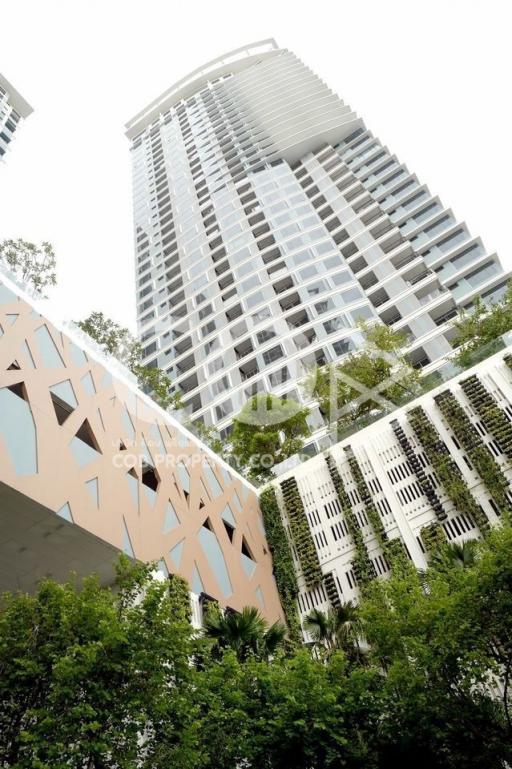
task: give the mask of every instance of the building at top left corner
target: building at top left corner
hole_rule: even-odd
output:
[[[0,161],[3,160],[18,129],[22,121],[28,117],[33,112],[33,108],[8,80],[0,73]]]

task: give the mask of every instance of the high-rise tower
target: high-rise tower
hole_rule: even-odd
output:
[[[503,293],[507,278],[496,255],[488,255],[480,239],[471,236],[466,226],[373,136],[360,118],[293,54],[268,40],[235,51],[208,64],[177,83],[126,124],[133,160],[138,325],[146,362],[165,369],[182,392],[192,419],[216,424],[225,437],[236,414],[250,395],[265,390],[300,397],[296,385],[312,364],[336,360],[361,344],[358,319],[376,319],[409,334],[409,355],[414,366],[434,368],[451,349],[457,308],[470,306],[477,294],[490,301]],[[325,444],[320,413],[313,411],[310,418],[317,448]]]
[[[19,126],[20,120],[26,118],[32,113],[33,109],[8,81],[0,74],[0,159],[4,156],[16,130]]]

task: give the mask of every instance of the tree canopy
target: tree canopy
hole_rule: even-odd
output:
[[[260,394],[252,397],[244,406],[235,419],[231,439],[231,452],[237,463],[246,470],[253,480],[264,481],[273,476],[272,467],[298,452],[302,448],[305,437],[310,433],[307,421],[309,410],[291,399],[285,399],[269,394]]]
[[[15,240],[9,239],[0,243],[0,261],[4,262],[17,279],[32,286],[36,290],[41,292],[47,287],[56,285],[56,260],[52,244],[43,241],[40,246],[20,238]]]
[[[142,345],[127,329],[104,315],[103,312],[95,311],[89,315],[86,319],[76,322],[77,326],[101,346],[107,354],[111,355],[128,368],[137,378],[139,386],[145,391],[149,393],[160,406],[165,409],[169,408],[178,409],[182,408],[183,404],[179,393],[171,393],[172,381],[164,371],[159,368],[141,364],[142,350]]]
[[[405,765],[429,769],[506,769],[512,762],[510,679],[512,668],[512,530],[507,523],[465,551],[444,544],[424,574],[402,568],[384,581],[375,580],[365,589],[359,607],[345,606],[338,616],[313,622],[326,643],[327,654],[312,653],[300,645],[273,643],[269,654],[261,641],[269,630],[255,609],[211,621],[204,636],[193,632],[189,622],[184,585],[151,579],[152,566],[137,566],[122,557],[115,589],[101,587],[95,577],[59,584],[45,578],[34,595],[6,594],[0,603],[0,766],[22,769],[209,769],[340,769],[390,769]],[[365,654],[353,654],[354,642],[364,640]]]
[[[336,424],[340,431],[352,425],[354,421],[389,409],[392,404],[398,404],[402,399],[419,394],[421,389],[419,373],[410,364],[404,354],[403,350],[407,343],[407,336],[382,324],[371,325],[363,322],[359,324],[365,339],[364,346],[360,349],[349,353],[341,363],[335,363],[320,367],[311,372],[305,385],[314,397],[318,399],[321,411],[331,424]]]
[[[506,332],[512,330],[512,281],[509,281],[505,294],[500,301],[487,304],[478,296],[470,310],[461,309],[455,324],[457,332],[455,343],[459,349],[456,359],[463,367],[471,363],[473,354],[481,347],[490,343]]]

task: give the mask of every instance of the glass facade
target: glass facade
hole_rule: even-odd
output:
[[[260,391],[288,394],[314,365],[337,360],[361,344],[359,320],[379,320],[408,334],[412,364],[432,366],[451,350],[453,316],[457,307],[469,305],[482,289],[498,289],[507,279],[500,265],[437,198],[370,133],[361,119],[292,53],[267,40],[219,61],[177,86],[128,124],[133,170],[138,326],[146,363],[164,368],[182,395],[190,419],[217,425],[224,437],[246,399]]]

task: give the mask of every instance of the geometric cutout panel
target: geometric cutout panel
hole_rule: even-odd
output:
[[[69,346],[70,350],[71,358],[74,364],[79,367],[86,364],[88,361],[87,357],[84,351],[75,344],[72,341]]]
[[[209,530],[203,526],[200,530],[198,536],[199,540],[209,564],[216,578],[224,596],[227,597],[233,593],[233,590],[222,550],[214,532]]]
[[[132,469],[126,473],[126,478],[129,484],[130,490],[135,506],[138,508],[139,502],[139,488],[138,479],[134,470]]]
[[[95,437],[87,419],[82,424],[77,433],[70,443],[69,446],[79,466],[82,467],[92,461],[99,459],[101,453],[99,450]]]
[[[181,561],[184,545],[185,540],[183,539],[178,543],[169,551],[169,555],[176,569],[180,568]]]
[[[241,553],[240,557],[242,566],[248,578],[252,578],[257,566],[255,562],[250,558],[243,553]]]
[[[192,572],[191,591],[196,594],[199,595],[204,592],[204,587],[196,564],[194,563],[193,571]]]
[[[163,530],[164,535],[180,524],[180,522],[172,503],[168,501],[166,509]]]
[[[236,527],[236,522],[234,517],[230,506],[227,504],[221,514],[222,519],[227,523],[234,528]]]
[[[257,587],[255,591],[256,596],[262,608],[265,608],[265,603],[263,593],[261,587]]]
[[[68,503],[65,503],[57,512],[56,514],[62,518],[72,523],[73,523],[73,519],[70,507]]]
[[[99,489],[98,478],[96,477],[86,482],[86,486],[96,507],[99,508]]]
[[[215,499],[218,496],[223,493],[223,490],[215,475],[215,474],[210,466],[207,462],[203,462],[203,471],[208,481],[209,486]]]
[[[4,442],[15,471],[18,475],[34,475],[38,472],[36,429],[29,403],[24,399],[22,390],[20,395],[16,394],[9,388],[0,388],[0,437]]]
[[[96,390],[92,376],[89,371],[81,380],[82,385],[84,389],[87,394],[93,396],[96,394]]]
[[[42,361],[45,368],[59,368],[64,367],[63,361],[46,325],[43,325],[34,332],[34,334]]]
[[[124,553],[131,557],[135,557],[130,537],[124,517],[123,518],[123,545],[122,545]]]
[[[258,525],[260,518],[256,494],[175,419],[156,406],[116,364],[95,353],[95,346],[74,330],[58,330],[19,295],[15,286],[5,277],[9,289],[0,287],[0,439],[0,512],[2,516],[3,490],[26,496],[28,503],[60,515],[62,527],[72,522],[76,529],[62,528],[64,535],[49,543],[64,565],[68,562],[89,563],[88,572],[103,574],[106,562],[95,546],[103,541],[113,549],[157,563],[163,577],[168,569],[183,576],[195,592],[207,594],[223,605],[240,612],[244,606],[257,605],[270,623],[282,617],[273,577],[271,558]],[[83,556],[71,557],[71,550],[83,540]],[[263,609],[254,590],[259,585],[267,603]],[[17,572],[17,563],[11,576],[17,580],[32,572]],[[66,531],[75,538],[66,545]],[[250,499],[243,505],[247,488]],[[0,573],[0,586],[7,571]],[[107,562],[115,561],[113,550]]]

